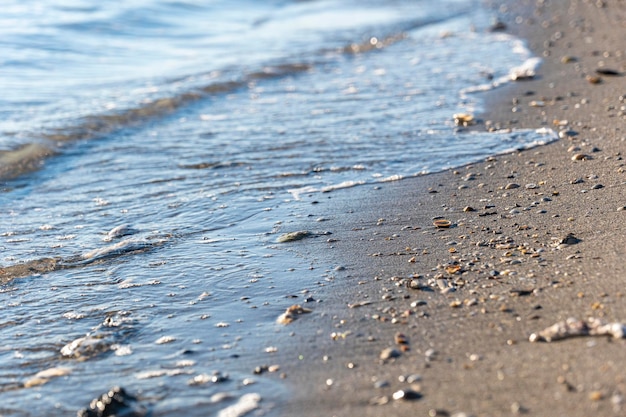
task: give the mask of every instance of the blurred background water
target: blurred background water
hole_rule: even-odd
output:
[[[88,405],[89,400],[116,384],[140,394],[154,415],[205,416],[231,403],[212,404],[211,395],[225,389],[240,393],[257,392],[277,402],[286,389],[273,379],[249,386],[243,382],[252,376],[238,365],[238,358],[264,354],[263,336],[276,330],[275,318],[290,304],[304,301],[303,289],[319,286],[320,275],[308,273],[306,260],[292,258],[275,243],[278,234],[289,231],[290,221],[303,213],[301,195],[396,180],[480,160],[486,156],[552,139],[533,131],[489,133],[460,133],[451,116],[456,113],[481,111],[480,95],[466,93],[497,81],[531,57],[516,39],[488,31],[493,17],[478,0],[299,1],[295,0],[224,0],[202,1],[130,0],[122,2],[96,2],[89,0],[6,0],[0,13],[0,173],[3,177],[0,198],[0,268],[25,267],[16,280],[6,280],[0,288],[0,416],[69,415]],[[217,369],[230,375],[226,385],[200,382]],[[49,368],[68,375],[32,378]],[[127,232],[107,237],[109,229],[128,224]],[[295,293],[300,300],[284,298]]]

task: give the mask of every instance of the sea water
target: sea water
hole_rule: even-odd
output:
[[[453,114],[481,112],[481,95],[475,92],[506,81],[510,70],[533,59],[516,38],[489,31],[494,15],[477,0],[302,1],[296,0],[130,0],[122,2],[6,0],[0,13],[0,174],[0,271],[12,273],[0,285],[0,414],[8,416],[71,415],[116,384],[138,396],[154,415],[202,416],[216,413],[231,402],[214,404],[210,396],[225,390],[239,396],[253,392],[277,403],[288,389],[275,378],[256,377],[257,385],[245,385],[253,370],[238,359],[266,355],[261,341],[276,329],[275,318],[291,304],[305,302],[301,289],[319,285],[320,273],[308,271],[307,259],[294,259],[275,242],[280,233],[292,231],[284,213],[300,213],[303,193],[341,192],[340,188],[395,181],[483,159],[490,155],[554,139],[550,132],[524,131],[470,134],[455,126]],[[225,385],[210,382],[227,373]]]

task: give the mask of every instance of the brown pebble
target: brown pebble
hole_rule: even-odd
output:
[[[604,397],[603,393],[600,391],[592,391],[591,393],[590,391],[589,397],[591,401],[599,401],[603,399]]]
[[[592,75],[587,75],[586,78],[587,81],[592,84],[598,84],[602,82],[602,81],[601,77]]]
[[[509,183],[503,188],[507,190],[519,188],[520,186],[519,184],[513,183]]]
[[[469,206],[465,206],[467,207],[464,207],[463,211],[466,212],[472,212],[476,211],[473,207]]]
[[[571,159],[574,161],[582,161],[591,159],[592,158],[588,155],[584,154],[574,154]]]

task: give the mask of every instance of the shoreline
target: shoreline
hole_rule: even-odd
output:
[[[531,128],[549,127],[562,132],[562,139],[544,146],[495,157],[457,169],[379,186],[363,186],[328,195],[311,206],[311,218],[326,217],[325,228],[333,232],[332,239],[318,238],[289,243],[288,249],[311,261],[312,268],[333,280],[312,312],[273,335],[280,352],[275,357],[293,390],[287,402],[275,408],[282,415],[378,416],[382,414],[443,416],[450,415],[498,416],[512,414],[586,416],[591,414],[618,415],[626,410],[626,340],[603,337],[579,337],[551,343],[530,343],[529,336],[570,317],[626,323],[625,278],[626,165],[620,153],[626,139],[625,96],[626,51],[620,39],[626,28],[626,5],[618,0],[597,2],[560,0],[549,2],[490,1],[488,7],[498,11],[507,32],[527,40],[528,47],[544,60],[535,79],[517,82],[482,95],[488,112],[476,129]],[[435,228],[433,219],[440,216],[451,221],[451,228]]]

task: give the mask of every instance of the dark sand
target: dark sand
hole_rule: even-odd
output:
[[[535,79],[512,84],[488,94],[489,113],[481,116],[485,122],[475,128],[549,128],[577,131],[576,136],[524,152],[500,156],[456,170],[376,187],[367,186],[311,198],[311,223],[302,222],[302,229],[318,229],[315,218],[326,217],[324,228],[333,232],[331,241],[325,236],[284,244],[311,261],[322,277],[334,277],[311,314],[304,315],[275,336],[279,351],[274,358],[293,390],[287,404],[278,407],[284,416],[444,416],[448,415],[501,416],[518,414],[554,416],[626,415],[626,339],[584,336],[549,343],[528,341],[531,334],[569,317],[590,318],[626,323],[626,167],[621,155],[626,141],[626,1],[538,0],[489,3],[510,32],[527,39],[532,51],[546,58]],[[449,229],[435,229],[432,219],[440,215],[453,222]],[[413,400],[393,400],[394,392],[411,389],[415,394]],[[401,356],[383,361],[378,357],[385,348],[397,349]],[[397,332],[409,339],[406,348],[396,343]],[[598,75],[597,68],[616,70],[618,75]],[[586,76],[600,76],[600,83],[589,83]],[[575,154],[588,155],[582,160],[571,160]],[[543,107],[530,106],[531,101],[542,101]],[[507,184],[517,184],[521,187],[506,189]]]

